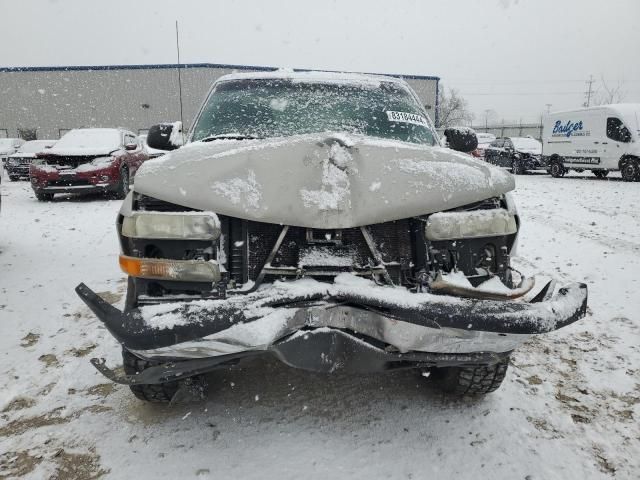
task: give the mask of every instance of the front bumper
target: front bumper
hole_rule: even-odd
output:
[[[526,157],[522,159],[526,170],[546,170],[547,166],[547,162],[541,157]]]
[[[29,171],[32,187],[35,191],[43,193],[83,193],[106,192],[113,191],[117,188],[119,180],[119,170],[112,165],[101,168],[81,171],[75,170],[59,170],[51,167],[44,169],[37,165],[32,164]]]
[[[159,361],[185,360],[209,363],[211,369],[242,357],[265,353],[274,355],[290,365],[319,372],[339,368],[355,371],[384,370],[400,364],[443,366],[448,365],[494,363],[532,335],[551,332],[574,322],[586,315],[587,287],[583,284],[573,284],[563,288],[551,299],[537,302],[474,300],[427,294],[413,294],[410,303],[388,287],[334,289],[320,283],[315,290],[270,287],[248,295],[239,295],[223,300],[205,300],[186,303],[163,304],[122,312],[109,304],[85,285],[81,283],[75,291],[124,348],[143,358]]]
[[[20,164],[16,165],[12,165],[7,163],[5,167],[9,175],[14,176],[25,177],[29,177],[29,165]]]

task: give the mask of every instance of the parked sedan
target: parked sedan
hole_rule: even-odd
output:
[[[6,165],[6,170],[11,181],[16,181],[22,178],[28,178],[30,165],[33,159],[36,158],[36,154],[42,152],[46,149],[51,147],[57,142],[54,140],[33,140],[25,143],[19,148],[17,152],[9,156]]]
[[[5,166],[8,156],[16,152],[17,150],[25,141],[19,138],[0,138],[0,158],[2,162],[2,166]]]
[[[530,170],[537,170],[541,169],[546,170],[547,166],[542,157],[542,144],[537,140],[531,137],[507,137],[495,139],[485,151],[485,160],[489,163],[503,167],[510,168],[514,174],[523,174]]]
[[[110,193],[117,198],[124,198],[129,191],[130,181],[142,163],[149,158],[142,147],[136,135],[129,131],[115,128],[92,128],[88,129],[74,129],[66,134],[50,149],[43,153],[37,155],[37,159],[33,161],[30,167],[30,175],[32,187],[38,200],[43,201],[51,200],[56,193],[82,193],[101,192]]]

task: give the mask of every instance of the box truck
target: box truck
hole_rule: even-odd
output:
[[[610,171],[619,170],[624,181],[640,181],[640,104],[612,104],[547,114],[543,121],[543,158],[547,163],[549,173],[554,177],[561,177],[570,170],[582,171],[591,170],[597,178],[605,178]]]

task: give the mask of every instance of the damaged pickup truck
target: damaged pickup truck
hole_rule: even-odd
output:
[[[403,80],[381,76],[279,71],[224,76],[215,82],[193,123],[185,145],[177,149],[178,124],[155,125],[147,138],[152,148],[174,151],[143,164],[117,218],[117,228],[122,250],[119,261],[129,280],[124,312],[116,309],[82,283],[75,290],[122,346],[124,372],[107,367],[103,359],[92,359],[94,366],[112,381],[128,385],[138,398],[158,402],[170,401],[180,392],[203,388],[202,374],[260,356],[272,356],[293,367],[329,373],[335,371],[366,372],[413,368],[427,372],[444,391],[460,395],[477,395],[495,391],[505,377],[510,353],[530,336],[554,331],[585,316],[588,289],[582,284],[570,284],[555,291],[554,284],[523,277],[511,267],[520,221],[510,191],[515,188],[512,175],[463,153],[477,147],[474,131],[447,131],[448,148],[444,148],[419,99]]]

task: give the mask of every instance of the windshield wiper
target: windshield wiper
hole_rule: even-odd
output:
[[[217,140],[234,140],[257,139],[261,138],[253,135],[243,134],[236,133],[238,134],[221,134],[208,136],[200,140],[202,142],[209,142]]]

